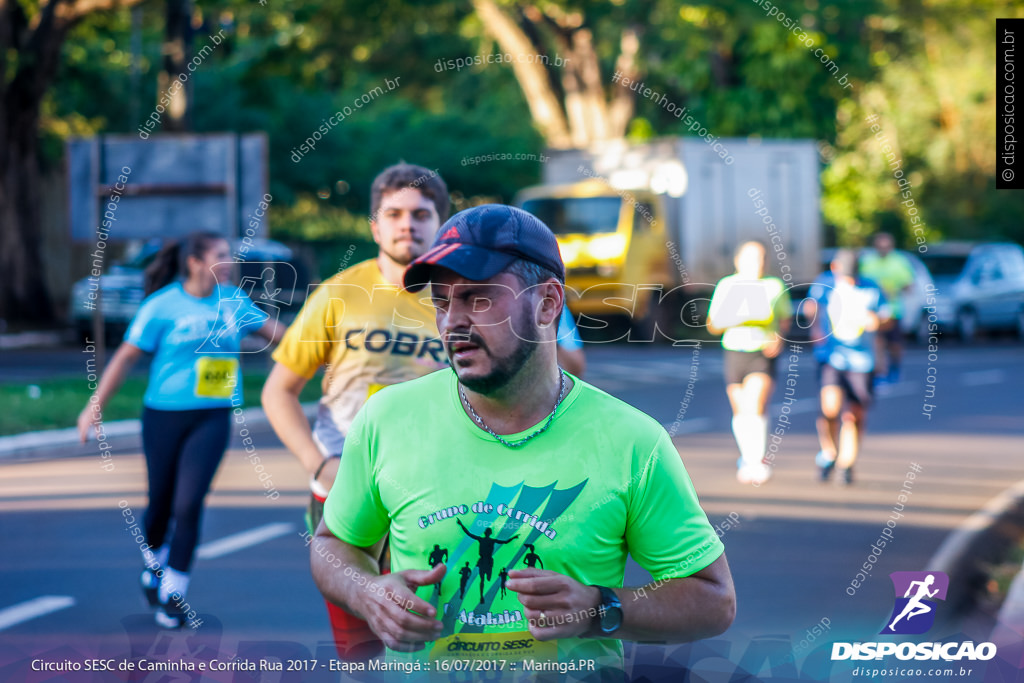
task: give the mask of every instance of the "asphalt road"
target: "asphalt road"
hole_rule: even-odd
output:
[[[1024,477],[1020,386],[1024,379],[1024,353],[1018,343],[996,342],[978,348],[943,343],[931,362],[923,350],[910,348],[901,382],[881,395],[872,413],[854,488],[818,484],[812,460],[817,447],[812,424],[817,410],[815,365],[809,350],[799,352],[793,370],[796,400],[777,454],[774,480],[759,488],[737,484],[734,477],[736,454],[721,374],[721,350],[713,343],[697,349],[638,345],[589,345],[587,380],[656,417],[675,435],[675,441],[712,523],[720,525],[737,589],[739,609],[735,624],[723,637],[690,647],[627,646],[627,662],[674,667],[689,663],[692,680],[729,680],[735,670],[768,676],[758,649],[794,655],[799,666],[779,661],[772,681],[801,672],[813,680],[851,680],[848,665],[829,672],[824,640],[875,640],[894,603],[889,572],[922,569],[950,531],[995,496]],[[203,544],[188,598],[204,620],[198,631],[167,635],[154,628],[137,588],[139,556],[118,504],[141,514],[145,504],[144,467],[136,448],[115,455],[113,471],[102,471],[96,454],[0,466],[0,680],[66,680],[25,673],[32,657],[55,660],[75,653],[122,658],[144,652],[198,657],[197,652],[327,660],[331,653],[324,605],[309,575],[301,518],[307,494],[299,467],[264,427],[254,430],[257,446],[280,498],[267,500],[250,464],[233,449],[218,473],[203,526]],[[847,590],[893,511],[909,471],[917,471],[890,543],[851,597]],[[202,680],[279,680],[276,675],[234,673]],[[339,674],[322,671],[280,680],[338,680]],[[630,564],[626,585],[644,583],[644,570]],[[155,673],[135,680],[192,680]],[[927,399],[928,376],[934,377],[934,395]],[[778,389],[774,403],[777,423],[782,393]],[[785,382],[789,351],[778,373]],[[972,674],[955,680],[984,680]]]

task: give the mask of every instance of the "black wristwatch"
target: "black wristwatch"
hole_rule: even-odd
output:
[[[605,637],[612,636],[621,627],[623,618],[622,605],[614,591],[606,587],[594,585],[600,592],[600,601],[597,614],[590,635],[597,637]]]

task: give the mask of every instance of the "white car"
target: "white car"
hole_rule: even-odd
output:
[[[972,341],[981,331],[1012,330],[1024,339],[1024,248],[1014,243],[986,243],[951,242],[932,245],[922,257],[931,272],[938,290],[936,297],[936,315],[943,329],[955,330],[964,341]]]
[[[119,341],[139,308],[144,297],[144,271],[160,249],[161,241],[155,240],[139,244],[125,263],[114,264],[101,276],[99,281],[106,338],[113,344]],[[239,240],[233,240],[232,248],[239,260],[240,278],[261,282],[264,262],[282,262],[287,265],[275,271],[273,285],[289,291],[284,300],[290,302],[284,309],[287,320],[298,311],[305,299],[307,287],[310,283],[309,269],[300,257],[289,247],[273,240],[258,238],[252,244],[243,246]],[[93,311],[89,304],[91,291],[97,286],[88,277],[73,283],[71,294],[70,322],[82,340],[92,335]]]

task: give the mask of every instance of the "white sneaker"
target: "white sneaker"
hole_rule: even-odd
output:
[[[182,628],[186,622],[185,614],[181,608],[180,601],[169,599],[167,603],[161,603],[154,615],[155,622],[164,629],[175,630]]]
[[[752,466],[749,483],[758,486],[767,482],[772,476],[772,467],[763,463],[758,466]]]

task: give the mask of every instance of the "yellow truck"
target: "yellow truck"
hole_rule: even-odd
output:
[[[653,341],[658,335],[676,342],[689,337],[685,330],[702,326],[708,298],[717,280],[733,272],[733,253],[740,242],[756,238],[769,248],[768,270],[796,288],[812,281],[818,273],[821,232],[819,201],[818,153],[813,141],[775,141],[721,140],[719,145],[730,153],[725,158],[700,138],[671,138],[642,145],[617,144],[591,150],[549,150],[542,185],[526,188],[517,195],[515,204],[539,217],[555,232],[567,270],[567,303],[584,330],[610,330],[615,320],[630,323],[629,340]]]

